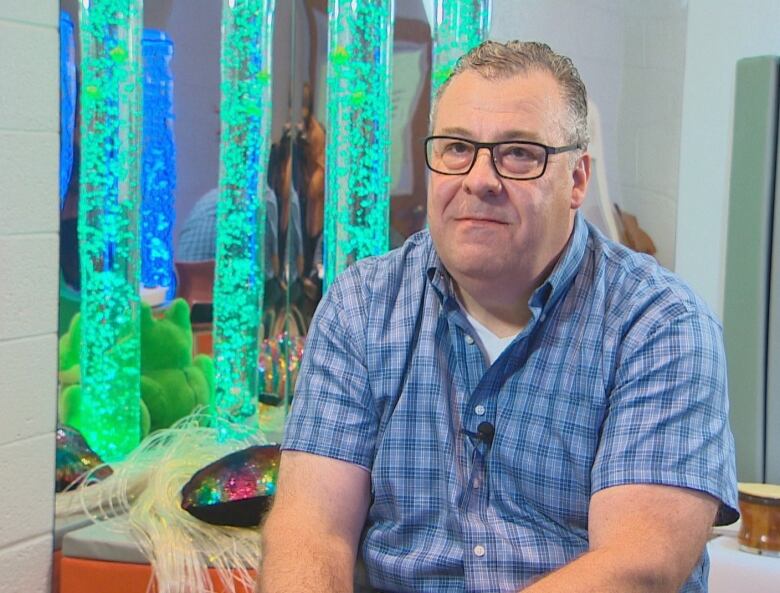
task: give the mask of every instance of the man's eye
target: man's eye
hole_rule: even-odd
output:
[[[511,146],[504,154],[504,156],[514,159],[523,160],[531,160],[536,158],[535,154],[526,147],[518,146]]]
[[[466,154],[470,152],[471,148],[469,144],[462,142],[449,142],[445,147],[445,153],[456,155]]]

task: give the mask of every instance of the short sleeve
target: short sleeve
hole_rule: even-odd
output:
[[[656,324],[641,321],[635,324],[624,340],[618,359],[614,385],[609,395],[608,408],[591,476],[592,493],[611,486],[633,483],[652,483],[688,488],[708,493],[722,502],[716,523],[729,524],[738,518],[734,443],[728,422],[728,405],[725,356],[720,327],[711,317],[692,311],[687,311],[675,317]]]
[[[291,409],[286,425],[282,448],[326,456],[370,468],[373,460],[378,420],[370,389],[365,361],[365,321],[366,313],[359,274],[350,268],[336,280],[324,296],[313,319],[309,330]]]

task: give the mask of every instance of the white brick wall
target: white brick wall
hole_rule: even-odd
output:
[[[604,142],[604,162],[610,200],[636,216],[657,245],[659,262],[671,269],[675,264],[678,167],[685,58],[687,12],[685,0],[537,0],[494,0],[491,36],[497,39],[518,39],[546,41],[556,50],[572,57],[588,87],[589,95],[599,108]]]
[[[0,491],[0,593],[15,591],[42,592],[49,590],[52,551],[54,458],[54,430],[56,418],[58,197],[58,54],[58,2],[54,0],[0,0],[0,406],[0,475],[3,481]]]
[[[682,101],[684,76],[687,11],[680,0],[658,0],[654,2],[627,2],[624,6],[624,20],[626,31],[624,38],[623,88],[617,118],[617,139],[620,174],[619,198],[624,209],[636,215],[641,225],[652,236],[657,248],[656,259],[671,270],[675,264],[677,195],[678,188]]]

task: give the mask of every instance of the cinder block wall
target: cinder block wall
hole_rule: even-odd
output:
[[[573,59],[586,83],[589,96],[599,109],[604,143],[604,164],[610,199],[637,217],[656,244],[658,262],[671,269],[675,269],[675,260],[678,166],[687,25],[687,3],[680,0],[610,0],[606,1],[556,0],[494,0],[491,36],[496,39],[542,40]]]
[[[56,402],[58,255],[59,66],[58,7],[57,0],[0,0],[0,481],[0,593],[49,591],[51,574]]]
[[[640,223],[653,239],[657,249],[656,257],[661,264],[675,270],[676,218],[677,211],[682,102],[685,73],[685,52],[687,32],[687,10],[681,0],[656,0],[652,2],[636,2],[618,3],[623,11],[625,27],[622,54],[623,88],[617,114],[617,141],[620,181],[615,198],[621,201],[624,209],[636,215]]]

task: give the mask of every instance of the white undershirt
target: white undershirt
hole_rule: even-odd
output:
[[[467,312],[464,310],[465,315],[472,326],[475,330],[483,348],[488,357],[490,365],[492,365],[520,332],[514,334],[503,338],[497,336]]]
[[[458,296],[455,292],[456,300],[467,319],[476,332],[478,341],[489,360],[489,365],[492,365],[520,332],[519,331],[512,335],[503,338],[499,337],[478,321],[468,312]]]

